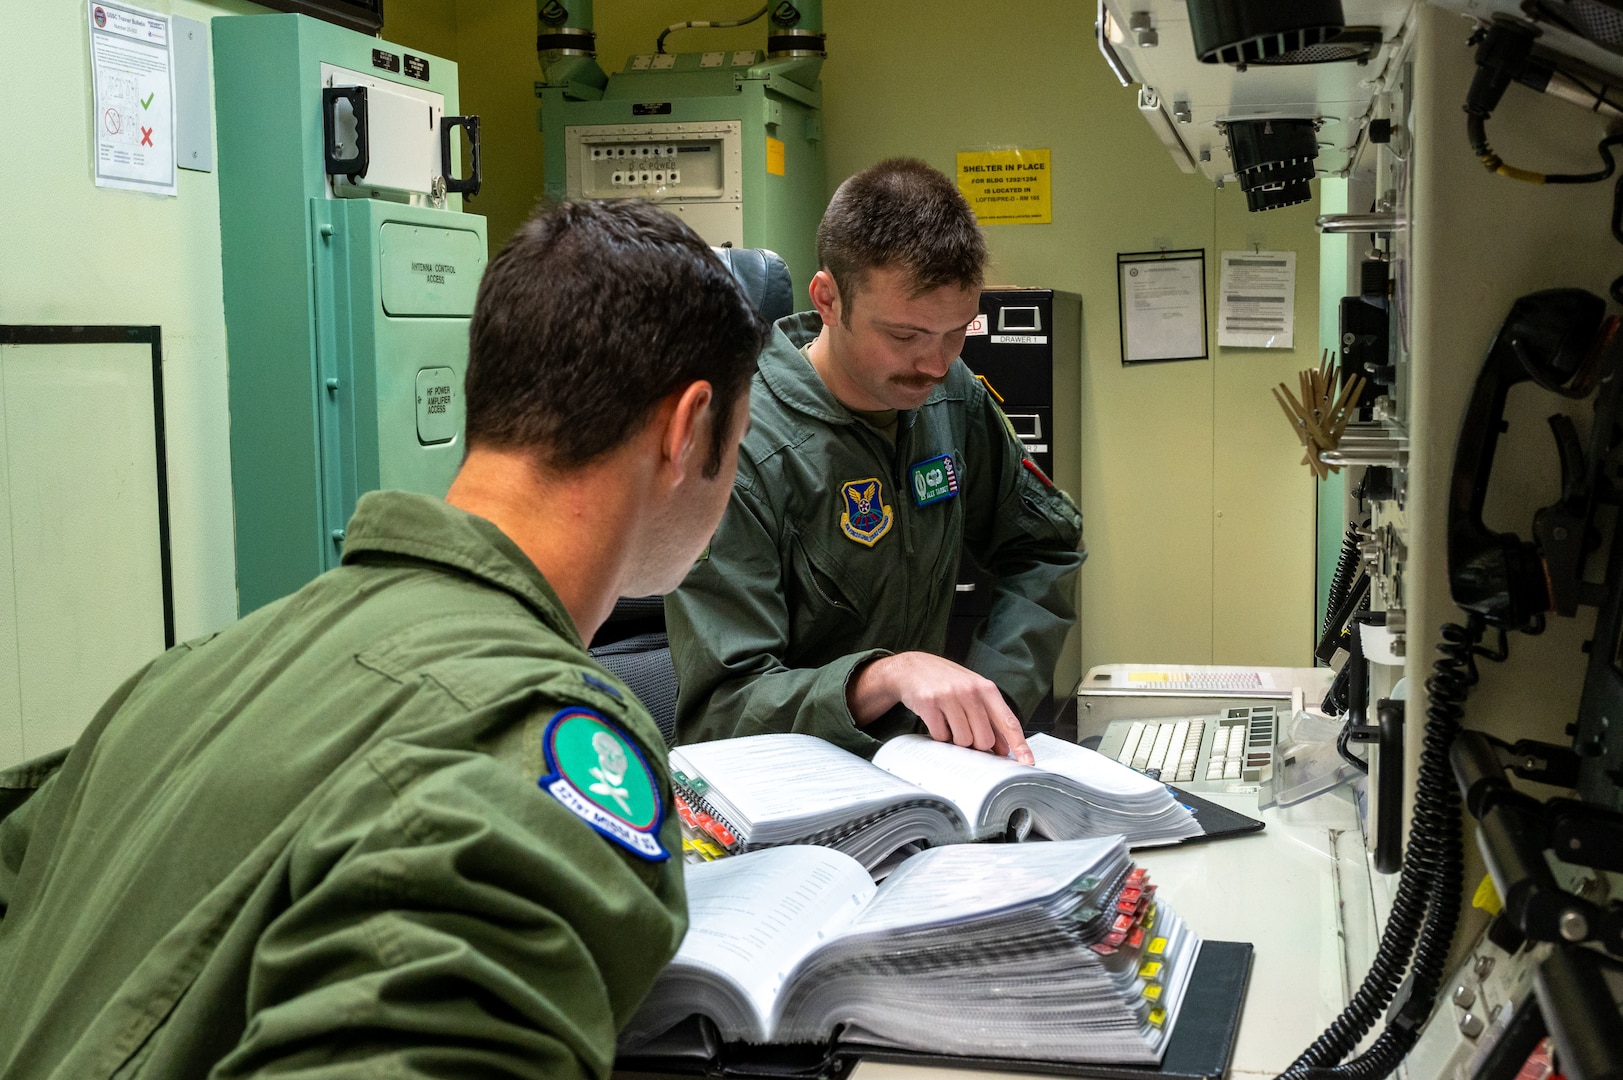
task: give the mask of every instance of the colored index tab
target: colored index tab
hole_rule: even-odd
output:
[[[1164,1027],[1167,1017],[1167,1012],[1165,1008],[1161,1007],[1157,1007],[1152,1009],[1147,1019],[1151,1025],[1157,1027]]]
[[[1158,961],[1146,961],[1139,969],[1138,973],[1139,977],[1149,980],[1157,979],[1163,968],[1162,962]]]
[[[1146,951],[1152,955],[1160,955],[1164,953],[1168,943],[1166,937],[1156,937],[1150,943]]]
[[[1154,1001],[1158,1001],[1164,991],[1161,985],[1152,983],[1144,987],[1142,991],[1142,996],[1145,1000]]]
[[[1494,916],[1498,915],[1504,908],[1496,889],[1490,876],[1485,875],[1475,892],[1472,899],[1472,906],[1485,911]]]

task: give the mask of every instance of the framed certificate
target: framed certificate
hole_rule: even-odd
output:
[[[1118,291],[1122,364],[1204,359],[1208,357],[1204,249],[1118,254]]]

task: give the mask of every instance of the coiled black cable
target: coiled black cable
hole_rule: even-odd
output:
[[[1486,625],[1474,615],[1467,626],[1445,624],[1436,661],[1426,685],[1429,700],[1423,750],[1416,785],[1415,808],[1395,901],[1371,968],[1350,1002],[1327,1030],[1285,1070],[1278,1080],[1376,1080],[1389,1074],[1413,1046],[1436,1001],[1458,917],[1462,864],[1459,798],[1449,769],[1448,751],[1459,729],[1468,688],[1476,681],[1475,655],[1494,655],[1477,648]],[[1374,1026],[1398,990],[1406,969],[1410,969],[1408,995],[1391,1022],[1367,1051],[1351,1061],[1341,1062]]]
[[[1358,567],[1360,538],[1357,524],[1349,524],[1346,532],[1327,596],[1324,620],[1320,636],[1321,640],[1330,636],[1333,630],[1339,632],[1340,628],[1333,626],[1332,622],[1337,612],[1344,602]]]

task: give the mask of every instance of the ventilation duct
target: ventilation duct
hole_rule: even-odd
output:
[[[1258,119],[1254,120],[1231,120],[1226,123],[1226,134],[1232,163],[1251,212],[1265,211],[1306,202],[1311,196],[1309,182],[1315,174],[1315,161],[1318,155],[1317,122],[1311,119]]]
[[[1346,28],[1341,0],[1187,0],[1190,27],[1197,57],[1205,63],[1228,63],[1242,68],[1251,64],[1294,64],[1366,59],[1380,46],[1379,28]]]

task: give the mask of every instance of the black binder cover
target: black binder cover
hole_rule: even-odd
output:
[[[832,1047],[760,1047],[737,1044],[723,1045],[719,1054],[707,1061],[685,1054],[659,1058],[619,1058],[615,1074],[707,1075],[772,1080],[802,1080],[813,1077],[843,1077],[860,1061],[1076,1077],[1088,1080],[1217,1080],[1227,1072],[1253,960],[1253,945],[1241,942],[1205,941],[1190,980],[1176,1025],[1160,1065],[1116,1065],[939,1055],[925,1052],[840,1043]]]
[[[1203,835],[1191,837],[1179,841],[1180,845],[1197,844],[1212,840],[1247,834],[1263,830],[1265,826],[1264,822],[1200,798],[1181,789],[1170,787],[1176,799],[1190,808],[1204,831]]]

